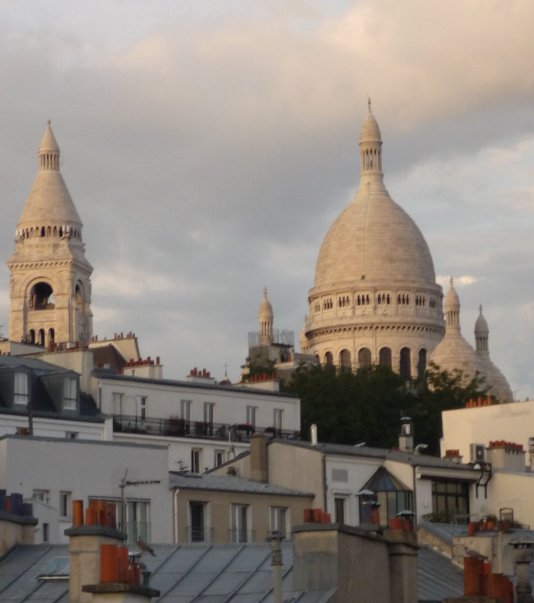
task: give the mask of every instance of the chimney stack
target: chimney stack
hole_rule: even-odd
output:
[[[268,483],[268,460],[267,439],[262,434],[256,433],[250,438],[250,479],[257,482]]]
[[[413,424],[411,418],[407,416],[401,416],[401,428],[399,436],[399,451],[412,452],[414,449]]]

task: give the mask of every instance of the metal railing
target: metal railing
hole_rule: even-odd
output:
[[[152,418],[148,417],[144,418],[131,415],[113,415],[113,428],[115,432],[132,433],[176,437],[184,437],[219,440],[238,442],[248,442],[254,433],[262,433],[271,438],[294,439],[300,439],[300,432],[278,429],[271,427],[262,428],[258,427],[254,428],[247,424],[233,424],[209,423],[201,421],[187,421],[183,419],[171,417],[167,419]]]

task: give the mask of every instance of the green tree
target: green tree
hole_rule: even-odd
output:
[[[413,419],[416,442],[428,444],[428,453],[439,454],[439,439],[441,435],[441,411],[463,407],[470,398],[477,397],[484,391],[482,380],[477,377],[467,381],[461,371],[442,371],[434,365],[430,365],[421,381],[407,383],[396,373],[384,366],[374,366],[351,373],[326,366],[299,367],[293,376],[287,389],[301,397],[301,420],[303,433],[307,436],[311,424],[317,423],[320,441],[333,443],[352,444],[363,442],[370,446],[392,448],[397,446],[400,427],[400,417],[405,414]]]

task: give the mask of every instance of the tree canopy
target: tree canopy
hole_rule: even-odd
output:
[[[370,446],[392,448],[397,446],[401,416],[409,416],[413,419],[415,442],[428,444],[428,453],[439,454],[439,440],[441,436],[441,411],[463,407],[467,401],[484,393],[483,381],[479,378],[467,379],[461,371],[441,371],[437,366],[430,364],[422,380],[407,383],[396,373],[386,366],[373,366],[354,372],[339,370],[331,366],[304,366],[297,369],[287,387],[289,391],[298,394],[301,399],[301,420],[304,437],[308,434],[312,423],[318,424],[319,441],[354,445],[363,442]]]

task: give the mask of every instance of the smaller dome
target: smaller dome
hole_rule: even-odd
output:
[[[476,337],[485,336],[489,336],[489,329],[488,324],[482,312],[482,305],[479,308],[479,315],[475,323],[474,332]]]
[[[450,287],[444,299],[443,305],[445,312],[449,311],[459,311],[460,307],[460,302],[459,297],[454,287],[452,276],[450,282]]]

